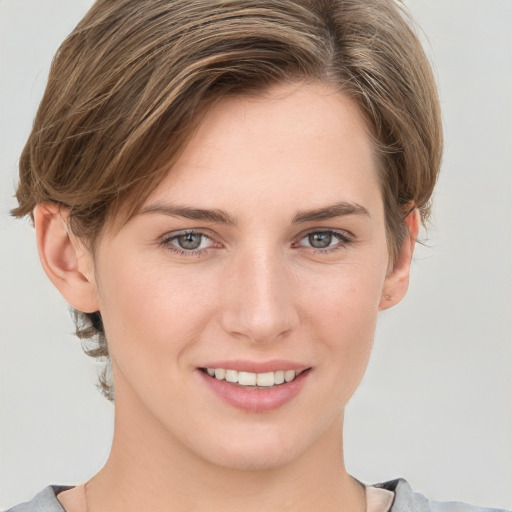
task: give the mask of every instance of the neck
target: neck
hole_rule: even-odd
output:
[[[171,436],[163,426],[149,419],[150,415],[141,410],[136,411],[119,400],[116,404],[116,414],[113,444],[110,455],[103,469],[87,483],[89,512],[127,512],[144,509],[160,512],[168,511],[171,503],[173,511],[212,510],[255,512],[263,509],[298,512],[315,510],[330,511],[358,511],[366,509],[364,487],[346,472],[343,459],[342,438],[343,417],[337,418],[328,426],[324,435],[302,455],[290,463],[270,468],[241,470],[214,464],[199,457]]]

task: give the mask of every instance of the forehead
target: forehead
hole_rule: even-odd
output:
[[[332,145],[340,147],[352,145],[357,134],[358,143],[364,144],[369,149],[364,120],[355,102],[328,84],[316,83],[312,84],[279,85],[259,96],[253,97],[237,96],[224,99],[216,103],[205,116],[196,134],[189,142],[176,167],[185,164],[195,163],[207,165],[213,156],[226,157],[243,144],[247,149],[251,147],[250,141],[259,141],[260,145],[252,145],[252,150],[247,154],[248,158],[267,156],[270,160],[277,154],[292,149],[299,150],[301,142],[320,144],[322,148],[332,150]]]
[[[366,187],[374,187],[378,179],[373,148],[364,119],[354,101],[330,85],[316,83],[279,86],[258,97],[234,97],[220,100],[207,112],[198,128],[177,160],[170,168],[168,175],[149,197],[147,203],[170,196],[189,202],[200,196],[206,198],[210,193],[212,203],[221,196],[222,190],[237,188],[237,192],[251,199],[257,191],[271,197],[276,186],[290,194],[304,195],[304,186],[313,184],[337,187],[333,195],[360,193]]]

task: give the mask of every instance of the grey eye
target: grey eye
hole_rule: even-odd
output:
[[[175,238],[180,248],[188,250],[193,250],[197,249],[201,246],[203,235],[198,233],[186,233]]]
[[[308,240],[311,247],[319,249],[325,248],[330,246],[332,242],[333,234],[330,232],[315,232],[317,233],[312,233],[308,235]]]

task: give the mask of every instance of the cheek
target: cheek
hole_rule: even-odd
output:
[[[307,284],[302,291],[305,301],[304,313],[312,319],[316,318],[327,330],[357,334],[360,329],[364,333],[375,324],[382,293],[386,272],[385,263],[380,264],[376,263],[372,264],[365,261],[350,262],[331,269],[322,276],[312,276],[307,279]]]
[[[304,314],[308,319],[309,335],[312,339],[316,339],[315,349],[322,364],[322,372],[329,377],[331,387],[338,403],[344,404],[355,390],[363,375],[367,365],[372,347],[385,272],[382,265],[373,267],[369,265],[361,264],[338,269],[322,284],[312,282],[308,299],[305,303]]]
[[[179,355],[194,344],[199,337],[209,305],[213,303],[207,291],[211,288],[205,280],[194,276],[192,272],[170,273],[168,265],[155,264],[149,265],[134,257],[133,261],[121,260],[119,264],[106,266],[100,278],[100,304],[111,356],[119,365],[138,372],[163,370],[168,373],[169,361],[181,362]],[[143,361],[151,361],[150,365],[138,364]]]

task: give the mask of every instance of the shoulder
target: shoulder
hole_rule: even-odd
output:
[[[390,512],[507,512],[507,510],[476,507],[462,502],[442,502],[429,500],[421,494],[413,491],[408,482],[403,479],[399,479],[375,485],[375,487],[386,489],[395,492],[395,498]]]
[[[56,495],[60,492],[68,489],[71,487],[63,486],[49,486],[40,491],[31,501],[17,505],[5,512],[65,512],[57,499]]]

